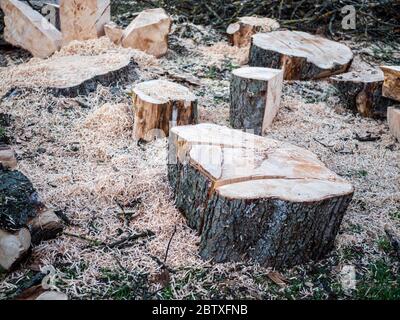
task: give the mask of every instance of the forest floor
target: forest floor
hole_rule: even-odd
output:
[[[99,86],[94,93],[76,98],[55,97],[42,90],[18,90],[0,99],[0,124],[3,135],[7,135],[18,156],[20,170],[31,179],[45,204],[66,216],[69,223],[63,235],[33,248],[31,255],[16,272],[0,276],[0,299],[12,298],[41,271],[53,269],[50,285],[55,289],[67,293],[71,299],[361,299],[400,299],[399,263],[384,232],[386,223],[400,233],[400,144],[389,134],[386,121],[362,118],[344,107],[335,90],[327,81],[285,82],[282,106],[268,136],[303,147],[317,154],[328,167],[354,184],[356,191],[341,228],[334,251],[324,260],[277,272],[252,264],[213,264],[198,257],[198,235],[187,226],[183,217],[174,206],[174,200],[168,184],[166,165],[167,139],[139,145],[132,137],[133,115],[129,92],[134,83],[115,83],[109,87]],[[199,98],[200,121],[228,125],[230,72],[246,62],[246,49],[230,48],[221,34],[207,27],[181,23],[174,27],[169,54],[158,61],[145,55],[140,55],[138,82],[158,78],[177,80],[175,74],[184,75],[183,83],[191,88]],[[399,57],[391,47],[387,48],[378,43],[347,42],[357,53],[355,67],[363,67],[371,63],[376,65]],[[93,54],[117,49],[104,38],[68,46],[61,54]],[[19,49],[0,53],[0,71],[4,92],[10,67],[30,60],[29,55]],[[376,141],[362,142],[360,137],[376,137]],[[354,286],[345,283],[353,274],[355,278]]]

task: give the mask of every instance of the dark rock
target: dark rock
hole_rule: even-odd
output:
[[[0,168],[0,229],[11,231],[15,231],[25,227],[30,219],[34,218],[37,214],[37,209],[41,204],[38,195],[29,179],[19,171],[8,171]]]

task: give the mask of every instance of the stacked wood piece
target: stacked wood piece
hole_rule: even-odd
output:
[[[171,130],[170,141],[168,177],[176,198],[176,204],[188,220],[188,224],[201,234],[200,255],[205,259],[210,259],[219,262],[252,260],[263,265],[277,268],[294,265],[321,258],[331,250],[344,214],[353,195],[353,187],[328,169],[309,151],[281,142],[211,124],[201,124],[196,126],[175,127]]]
[[[177,125],[179,126],[197,123],[197,98],[189,89],[181,85],[165,80],[153,80],[138,84],[133,91],[133,104],[135,116],[135,120],[134,131],[136,139],[141,140],[149,141],[156,137],[164,137],[169,135],[170,128]]]
[[[382,88],[384,80],[384,76],[382,70],[367,70],[363,72],[351,72],[331,77],[330,80],[338,90],[340,93],[345,105],[352,110],[359,113],[363,116],[368,117],[379,118],[386,117],[388,106],[392,105],[393,101],[382,96]]]
[[[383,70],[384,74],[384,79],[385,77],[383,88],[383,94],[385,97],[400,101],[400,66],[382,66],[381,69]]]
[[[249,132],[251,130],[258,135],[262,135],[271,125],[278,111],[280,104],[282,91],[283,77],[283,70],[254,67],[244,67],[233,71],[231,83],[231,88],[230,123],[233,128],[238,129],[243,129]]]
[[[63,37],[63,41],[64,45],[74,40],[78,40],[80,41],[97,38],[104,35],[104,25],[111,20],[110,0],[60,0],[60,17],[61,29]]]
[[[350,66],[353,59],[353,53],[347,46],[321,37],[298,31],[276,31],[272,32],[255,34],[252,38],[252,43],[249,61],[250,66],[284,69],[284,80],[305,80],[322,78],[341,73],[346,72]]]
[[[251,43],[251,37],[255,34],[261,32],[268,32],[277,30],[280,26],[276,20],[268,18],[250,17],[240,17],[237,22],[229,25],[227,29],[228,39],[231,44],[238,47],[245,47]]]

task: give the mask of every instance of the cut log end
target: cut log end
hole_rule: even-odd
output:
[[[258,262],[265,266],[277,267],[290,266],[321,258],[331,250],[342,219],[354,192],[353,186],[329,170],[310,152],[292,145],[214,125],[204,124],[195,126],[173,127],[170,142],[169,179],[175,194],[177,207],[181,210],[188,220],[189,225],[201,233],[200,254],[204,259],[212,259],[216,262],[251,260]]]
[[[240,47],[245,47],[251,43],[251,37],[255,34],[259,32],[268,32],[273,31],[279,29],[280,25],[276,20],[268,18],[248,17],[239,18],[238,22],[228,25],[227,32],[229,41],[232,45]]]
[[[346,72],[350,66],[353,59],[353,53],[347,46],[321,37],[298,31],[275,31],[268,33],[260,33],[253,36],[249,62],[250,66],[255,66],[273,68],[279,68],[284,69],[284,80],[305,80],[322,78],[341,73]]]
[[[396,109],[396,108],[391,107],[389,108],[388,109],[388,116],[387,114],[388,119],[388,123],[391,134],[399,141],[400,141],[400,109]]]
[[[244,67],[233,71],[231,83],[231,88],[230,123],[233,128],[251,131],[258,135],[263,135],[271,125],[279,109],[281,99],[283,80],[283,71],[281,70],[256,67]]]
[[[377,69],[378,70],[366,70],[362,72],[351,72],[331,77],[330,81],[340,93],[345,106],[351,110],[360,113],[363,117],[381,118],[385,118],[387,114],[387,110],[388,106],[392,105],[393,101],[382,96],[382,87],[384,79],[382,71]]]
[[[400,101],[400,66],[383,66],[380,68],[384,71],[384,75],[383,96],[398,101]]]
[[[112,22],[111,22],[104,25],[105,35],[114,43],[118,45],[122,43],[121,42],[123,34],[123,29],[121,28],[116,24]]]
[[[165,80],[154,80],[138,84],[133,91],[133,104],[135,112],[135,124],[134,128],[135,136],[138,140],[143,140],[147,141],[151,140],[155,137],[168,136],[171,126],[193,124],[197,123],[197,98],[189,89],[181,85]]]

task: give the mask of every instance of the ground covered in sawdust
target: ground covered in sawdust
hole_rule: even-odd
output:
[[[120,83],[107,87],[100,86],[91,95],[74,98],[55,97],[42,90],[10,90],[1,98],[0,113],[7,114],[9,121],[6,132],[18,154],[19,169],[31,179],[45,203],[64,217],[68,225],[63,235],[33,248],[32,254],[17,271],[0,277],[0,299],[12,298],[42,270],[54,269],[50,284],[54,289],[67,293],[71,299],[241,299],[271,299],[400,298],[399,264],[384,233],[386,223],[400,232],[400,144],[390,135],[385,121],[361,118],[347,110],[341,104],[334,89],[326,81],[285,83],[283,104],[268,136],[312,150],[334,171],[355,184],[356,192],[340,231],[335,251],[319,262],[276,273],[253,264],[210,264],[197,257],[199,237],[186,224],[184,219],[175,207],[166,174],[166,139],[139,145],[132,137],[133,118],[129,93],[133,83]],[[138,57],[140,81],[160,78],[178,81],[192,89],[199,99],[200,121],[228,125],[230,71],[246,62],[246,49],[230,48],[219,34],[204,27],[184,24],[175,27],[169,54],[158,61],[142,55]],[[116,49],[103,39],[65,48],[61,54],[94,54]],[[28,56],[14,52],[2,52],[4,68],[28,61]],[[356,286],[345,286],[344,282],[355,271]],[[369,142],[361,142],[360,137],[376,138]],[[6,83],[5,75],[10,69],[0,68]],[[365,45],[362,50],[373,50]]]

